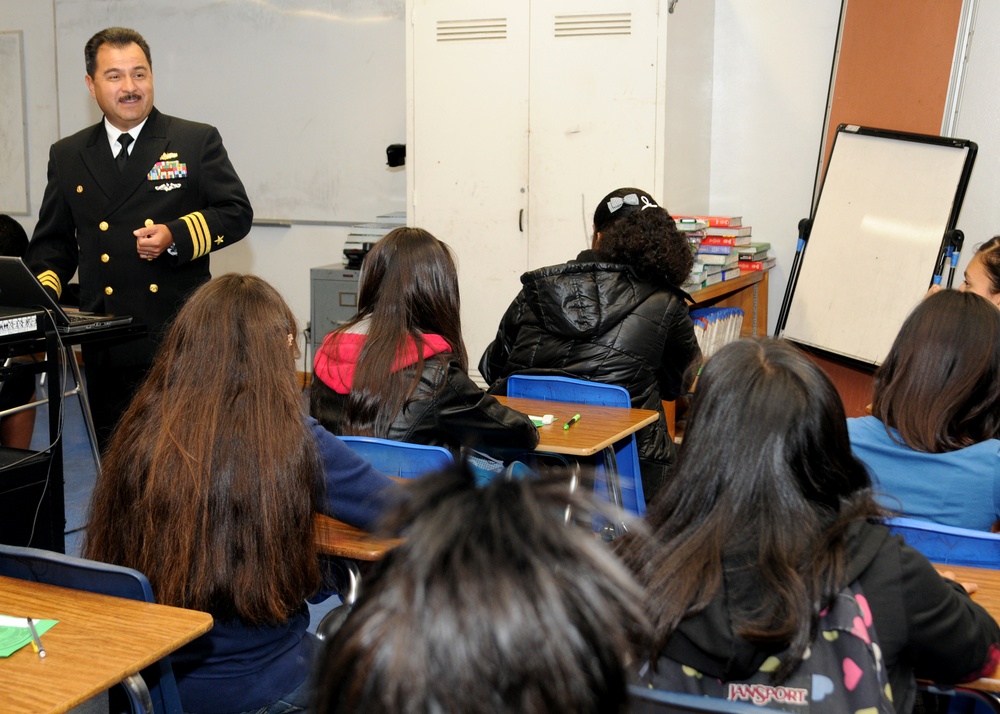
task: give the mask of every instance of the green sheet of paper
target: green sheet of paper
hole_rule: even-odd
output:
[[[6,658],[23,647],[31,644],[32,639],[26,618],[0,615],[0,658]],[[57,620],[32,619],[39,637],[57,624]]]

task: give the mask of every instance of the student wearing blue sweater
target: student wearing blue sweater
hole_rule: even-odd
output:
[[[911,312],[874,379],[872,415],[847,420],[853,453],[869,468],[881,505],[906,516],[963,528],[990,530],[1000,519],[1000,310],[972,291],[943,290],[927,297]]]
[[[247,712],[269,714],[302,711],[308,704],[308,677],[315,649],[305,599],[319,588],[320,574],[311,526],[314,512],[320,510],[361,528],[370,527],[380,515],[393,483],[307,416],[295,372],[295,321],[290,309],[274,288],[255,276],[228,274],[207,283],[194,292],[171,327],[149,375],[113,433],[94,492],[84,551],[86,557],[136,568],[148,576],[158,602],[207,611],[215,618],[212,630],[170,656],[185,712],[196,714]]]

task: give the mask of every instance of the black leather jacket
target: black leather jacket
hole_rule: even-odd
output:
[[[667,431],[661,400],[678,398],[687,385],[683,383],[691,365],[701,357],[683,290],[641,278],[630,267],[600,260],[600,254],[586,250],[574,261],[529,272],[521,276],[523,288],[502,318],[495,340],[486,350],[479,364],[480,374],[499,391],[506,389],[498,382],[516,371],[556,370],[578,378],[619,385],[630,392],[633,407],[660,411],[660,421],[636,433],[645,495],[648,501],[663,482],[676,453]]]
[[[462,369],[452,353],[442,353],[426,359],[419,383],[407,404],[391,425],[388,433],[376,436],[404,442],[445,446],[457,452],[462,445],[502,458],[512,458],[535,447],[539,439],[537,429],[527,416],[504,406],[476,385]],[[318,379],[314,379],[310,388],[311,413],[320,423],[334,434],[341,434],[347,395],[338,394]],[[412,372],[416,366],[406,368]]]

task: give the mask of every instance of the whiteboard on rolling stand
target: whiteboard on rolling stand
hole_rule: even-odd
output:
[[[878,366],[883,360],[905,318],[924,295],[941,267],[946,238],[955,227],[978,147],[971,141],[846,125],[839,126],[820,193],[813,213],[810,235],[797,259],[799,267],[786,292],[787,316],[777,334],[808,347],[866,365]]]

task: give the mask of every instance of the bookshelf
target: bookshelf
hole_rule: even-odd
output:
[[[690,293],[697,307],[738,307],[744,311],[744,319],[741,331],[741,337],[752,336],[763,336],[767,335],[768,271],[754,271],[745,273],[734,279],[717,283]]]
[[[744,319],[741,330],[741,337],[767,335],[768,306],[768,271],[755,271],[745,273],[732,280],[720,282],[690,293],[696,307],[738,307],[744,311]],[[663,404],[669,435],[676,440],[677,436],[677,416],[678,406],[676,401],[664,401]],[[679,401],[686,405],[686,401],[682,397]]]

